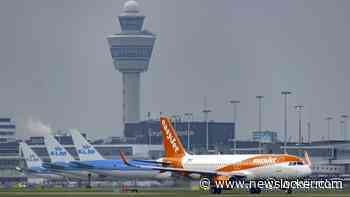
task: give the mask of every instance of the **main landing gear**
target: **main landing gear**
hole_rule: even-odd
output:
[[[92,188],[92,183],[91,185],[92,179],[92,175],[90,172],[88,175],[88,185],[87,183],[86,188],[90,188],[88,189]]]
[[[257,194],[261,193],[261,188],[257,187],[254,187],[250,188],[250,193],[253,194]]]
[[[222,188],[212,187],[211,186],[210,192],[213,194],[221,194],[222,190]]]

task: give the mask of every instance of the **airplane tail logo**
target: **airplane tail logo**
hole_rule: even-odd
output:
[[[52,136],[50,135],[45,135],[44,138],[45,143],[47,150],[48,153],[51,160],[51,162],[68,162],[73,161],[75,160],[67,150]]]
[[[160,128],[163,138],[163,144],[165,153],[165,157],[183,157],[185,154],[185,150],[180,140],[177,135],[175,130],[172,125],[170,119],[166,117],[160,117]]]
[[[82,148],[77,150],[78,154],[83,154],[88,155],[95,154],[96,151],[89,145],[85,144],[87,145],[83,145]]]
[[[75,146],[79,157],[80,159],[80,161],[95,160],[104,160],[103,156],[82,136],[78,130],[71,130],[71,135]]]
[[[67,152],[62,148],[58,146],[53,148],[55,149],[50,151],[49,150],[49,155],[52,156],[56,156],[58,157],[62,156],[63,157],[67,155]]]

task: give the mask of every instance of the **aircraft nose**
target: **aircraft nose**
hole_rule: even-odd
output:
[[[305,166],[305,168],[303,170],[303,175],[306,176],[310,175],[312,171],[311,170],[310,166]]]

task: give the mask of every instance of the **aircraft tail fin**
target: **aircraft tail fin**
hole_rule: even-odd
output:
[[[165,157],[175,157],[179,158],[184,156],[186,153],[184,148],[180,140],[177,135],[175,130],[173,127],[171,122],[169,118],[164,116],[161,116],[160,119],[160,128],[163,139],[163,143],[165,155]]]
[[[75,161],[75,160],[67,150],[51,135],[47,135],[43,137],[45,138],[44,139],[47,150],[52,163],[59,162],[66,162]]]
[[[308,151],[304,151],[304,159],[307,165],[311,166],[311,161],[307,152]]]
[[[22,153],[23,157],[28,168],[39,167],[41,167],[43,162],[42,161],[40,157],[38,157],[38,156],[26,143],[22,142],[20,144],[20,149]]]
[[[81,135],[78,130],[71,130],[71,135],[75,146],[79,157],[80,159],[80,161],[97,160],[104,160],[103,156]]]

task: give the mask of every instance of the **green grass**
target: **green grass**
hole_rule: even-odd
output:
[[[177,197],[187,197],[218,196],[249,197],[281,197],[279,196],[293,197],[349,197],[350,193],[345,191],[332,191],[304,192],[295,192],[291,194],[288,194],[284,192],[263,192],[260,194],[251,194],[246,192],[226,191],[219,195],[211,194],[209,192],[201,191],[187,191],[183,189],[140,189],[138,193],[132,192],[97,192],[93,190],[87,190],[83,189],[78,191],[76,189],[74,190],[57,191],[53,190],[42,190],[38,191],[34,190],[21,190],[12,191],[4,191],[0,192],[0,197],[32,197],[36,196],[41,197],[66,197],[70,196],[83,197],[83,196],[90,197],[104,197],[115,196],[120,197],[127,196],[125,197],[140,196],[157,196],[161,197],[166,196]]]

